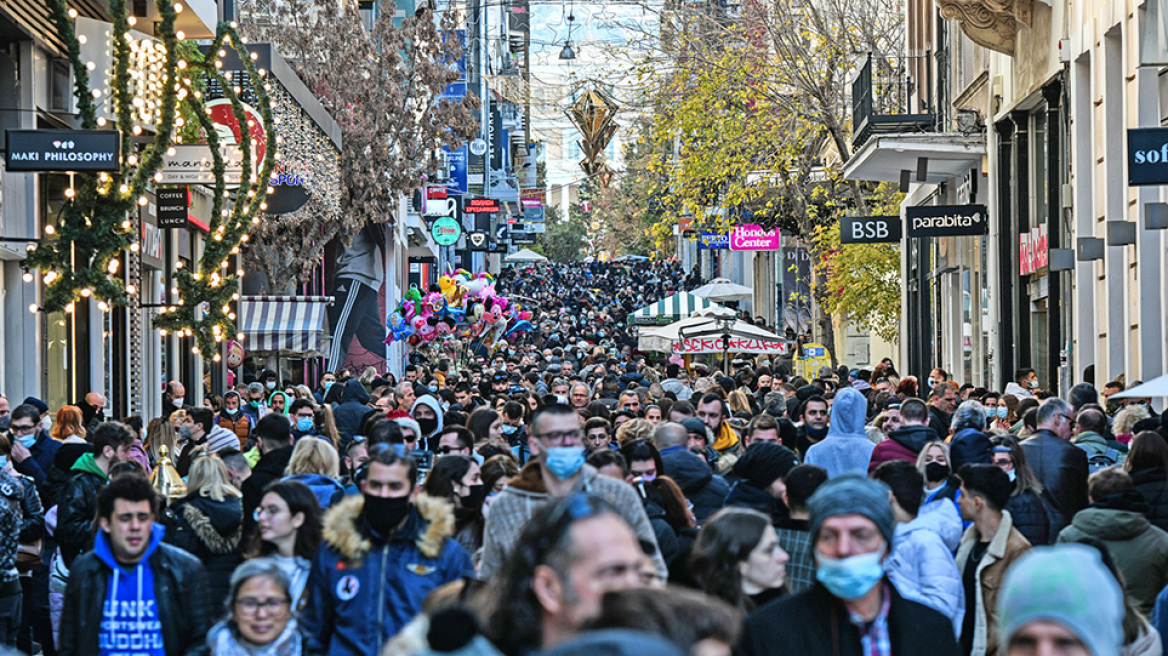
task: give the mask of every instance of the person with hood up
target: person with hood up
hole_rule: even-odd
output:
[[[664,468],[663,474],[672,478],[681,488],[683,493],[692,505],[695,520],[700,524],[722,508],[730,487],[722,477],[714,474],[712,468],[705,460],[688,449],[689,431],[685,425],[671,422],[663,422],[656,427],[652,440],[658,449]],[[684,420],[697,425],[692,426],[705,434],[705,425],[693,418]]]
[[[156,523],[158,499],[146,477],[127,475],[114,480],[97,495],[98,527],[94,550],[79,557],[72,563],[61,621],[59,653],[63,656],[95,656],[126,651],[122,645],[142,645],[133,653],[154,656],[196,656],[207,653],[204,644],[210,625],[206,615],[202,565],[195,557],[177,547],[163,543],[164,528]]]
[[[443,412],[440,401],[433,396],[427,394],[417,398],[411,409],[411,415],[418,424],[421,431],[418,442],[418,449],[436,451],[438,446],[437,439],[443,429]]]
[[[872,452],[868,466],[868,474],[872,473],[882,464],[896,460],[904,460],[914,464],[925,444],[941,440],[940,436],[928,425],[929,413],[925,404],[918,399],[906,399],[899,407],[900,417],[902,421],[902,427],[889,433],[888,438],[875,446]]]
[[[289,412],[289,406],[291,402],[287,394],[283,391],[278,390],[271,393],[268,399],[268,407],[271,412],[288,416]]]
[[[345,382],[340,402],[334,410],[334,417],[342,442],[342,446],[346,446],[352,440],[353,436],[359,434],[362,421],[368,413],[374,411],[369,405],[371,397],[359,380],[354,377]]]
[[[853,472],[865,474],[875,445],[868,439],[864,430],[867,407],[867,402],[861,393],[851,388],[844,388],[835,395],[831,410],[831,416],[827,437],[821,442],[814,444],[808,449],[805,460],[806,464],[813,464],[824,468],[830,478]]]
[[[725,507],[744,507],[754,509],[770,517],[774,525],[789,517],[789,510],[780,500],[786,489],[783,480],[787,473],[799,464],[797,457],[792,450],[773,442],[757,442],[747,449],[734,465],[734,473],[739,479],[731,489],[725,500]]]

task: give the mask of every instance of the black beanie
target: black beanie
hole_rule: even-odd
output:
[[[772,442],[755,442],[747,449],[734,465],[734,472],[752,486],[761,489],[767,489],[775,480],[786,476],[789,471],[799,464],[797,457],[793,451],[788,448]]]

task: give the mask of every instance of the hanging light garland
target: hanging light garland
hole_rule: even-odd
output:
[[[109,0],[109,11],[113,19],[110,48],[114,63],[108,88],[117,130],[121,133],[123,159],[121,169],[115,172],[70,174],[70,185],[64,192],[65,200],[57,220],[44,225],[45,240],[29,246],[24,267],[40,271],[44,285],[42,304],[29,307],[33,310],[73,312],[76,302],[94,297],[103,311],[111,305],[124,305],[136,289],[127,289],[119,277],[120,256],[127,248],[138,249],[136,223],[128,218],[140,203],[172,139],[180,87],[172,78],[179,62],[175,22],[182,7],[167,0],[156,0],[160,19],[155,28],[161,44],[161,97],[149,97],[150,117],[155,117],[153,140],[139,152],[133,141],[144,129],[134,119],[148,116],[135,108],[148,101],[135,94],[130,66],[137,56],[127,35],[137,18],[128,15],[125,0]],[[97,116],[97,103],[104,93],[101,86],[90,90],[90,72],[95,65],[81,61],[81,42],[73,23],[78,13],[68,7],[67,0],[49,0],[51,18],[60,35],[74,74],[74,89],[82,130],[105,128],[107,121]]]
[[[247,51],[234,23],[221,23],[204,60],[182,61],[182,68],[190,73],[181,82],[190,91],[184,95],[198,121],[209,146],[213,161],[214,188],[208,234],[195,272],[181,267],[174,273],[180,303],[165,308],[156,315],[154,324],[164,335],[169,332],[196,338],[192,352],[217,362],[221,359],[218,346],[223,340],[241,340],[243,335],[236,335],[235,318],[231,303],[239,299],[239,280],[244,274],[243,269],[230,270],[231,261],[266,208],[265,200],[271,189],[268,184],[276,162],[282,156],[277,150],[278,140],[270,95],[271,86],[266,80],[267,72],[255,67],[254,54]],[[225,161],[220,150],[220,140],[200,90],[193,89],[194,80],[201,75],[212,84],[216,83],[231,106],[239,131],[239,145],[242,155],[241,178],[229,210],[224,204],[232,196],[226,189]],[[252,151],[260,146],[250,134],[251,124],[240,98],[243,89],[231,81],[222,70],[227,46],[238,52],[254,92],[265,134],[265,155],[257,173],[252,166]]]

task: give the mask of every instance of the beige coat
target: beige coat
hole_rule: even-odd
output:
[[[975,624],[972,656],[993,656],[998,653],[996,601],[1006,571],[1013,562],[1032,547],[1022,534],[1013,527],[1012,517],[1008,511],[1003,511],[1003,518],[976,570],[976,577],[979,584],[976,589],[976,603],[971,606],[967,603],[966,613],[974,612]],[[967,529],[959,545],[956,556],[958,571],[964,573],[965,566],[975,545],[982,538],[975,525]]]

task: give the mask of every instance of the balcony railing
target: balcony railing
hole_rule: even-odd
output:
[[[932,87],[932,56],[894,57],[874,57],[869,54],[852,87],[853,148],[859,148],[874,134],[932,131],[936,129],[937,118]],[[924,81],[924,88],[919,88],[918,80]]]

